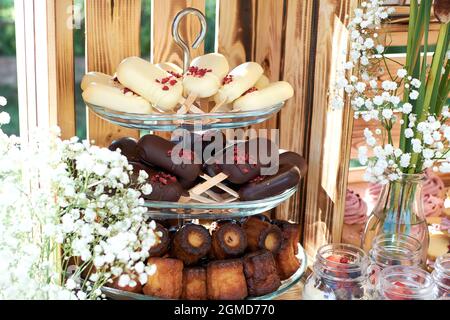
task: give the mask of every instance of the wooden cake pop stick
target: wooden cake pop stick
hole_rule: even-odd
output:
[[[205,191],[206,196],[207,195],[214,200],[219,203],[222,203],[226,201],[222,198],[222,197],[211,190],[206,190],[208,191]]]
[[[211,204],[215,204],[216,202],[216,201],[209,199],[200,195],[189,192],[190,196],[191,199],[202,203]]]
[[[219,183],[215,185],[215,186],[221,189],[226,192],[232,196],[236,198],[239,198],[239,196],[238,192],[237,192],[223,184],[224,183]],[[207,181],[211,180],[213,178],[205,174],[202,175],[200,175],[201,178]]]
[[[219,183],[223,181],[229,177],[223,173],[219,173],[219,174],[212,178],[192,188],[189,192],[194,194],[199,195],[203,194],[206,191],[217,185]]]

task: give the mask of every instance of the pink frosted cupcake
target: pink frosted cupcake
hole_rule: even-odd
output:
[[[344,219],[343,231],[342,236],[342,242],[360,246],[361,238],[367,218],[367,205],[360,195],[349,189],[347,189],[345,208]]]
[[[423,195],[427,195],[427,194],[440,198],[444,198],[445,192],[445,187],[444,183],[440,177],[434,173],[431,169],[427,169],[425,172],[425,180],[422,186],[422,191]]]

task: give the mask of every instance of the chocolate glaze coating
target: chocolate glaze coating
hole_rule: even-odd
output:
[[[119,139],[112,142],[112,144],[107,148],[112,151],[116,151],[117,149],[121,149],[121,154],[125,156],[128,160],[129,161],[138,161],[137,142],[135,139],[129,137],[126,137]]]
[[[260,151],[259,150],[260,146],[267,142],[267,148],[270,152],[273,148],[271,141],[263,138],[256,138],[245,142],[241,142],[226,148],[212,159],[209,159],[205,166],[207,171],[211,170],[214,172],[220,171],[227,175],[230,182],[239,185],[243,184],[255,178],[260,175],[262,166],[264,167],[261,162],[259,156]],[[257,146],[256,150],[250,149],[255,145]],[[234,160],[230,161],[226,161],[232,159]]]
[[[171,141],[176,144],[182,143],[184,148],[193,152],[196,152],[198,156],[204,163],[210,156],[214,156],[217,150],[221,150],[225,147],[226,143],[226,138],[224,134],[220,131],[216,131],[207,131],[201,135],[196,133],[186,131],[179,135],[174,135],[171,139]],[[207,150],[209,156],[205,156],[205,149],[210,146]],[[215,143],[218,145],[211,145]]]
[[[281,153],[279,159],[279,164],[280,166],[287,165],[293,165],[297,166],[300,171],[300,175],[302,179],[306,174],[307,172],[307,164],[305,159],[299,154],[294,152],[288,151],[287,152]]]
[[[137,179],[140,170],[144,170],[149,175],[148,182],[153,187],[152,193],[148,195],[143,195],[143,198],[147,200],[158,201],[170,201],[177,202],[180,198],[184,190],[180,184],[174,176],[171,176],[164,172],[158,171],[143,164],[135,162],[130,163],[133,167],[133,171],[134,173],[132,177],[133,180]]]
[[[300,170],[296,166],[290,165],[281,166],[276,175],[259,177],[242,187],[239,191],[240,199],[243,201],[249,201],[258,200],[277,195],[298,184],[300,180]]]
[[[194,181],[199,175],[201,171],[201,164],[194,164],[194,154],[189,151],[184,151],[182,155],[183,163],[179,164],[175,164],[172,160],[172,152],[176,145],[172,142],[155,135],[146,135],[139,140],[137,148],[140,161],[146,164],[159,167],[172,174],[189,181]]]

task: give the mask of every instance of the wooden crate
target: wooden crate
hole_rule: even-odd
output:
[[[242,62],[252,60],[258,62],[264,67],[266,75],[273,81],[283,79],[294,85],[295,95],[287,104],[280,114],[257,127],[279,129],[281,148],[295,151],[305,156],[309,163],[309,172],[295,198],[279,207],[274,214],[279,218],[291,220],[303,224],[303,243],[311,257],[319,246],[327,242],[340,240],[351,143],[352,115],[348,110],[332,111],[328,94],[340,63],[345,58],[341,51],[347,47],[347,36],[345,25],[358,0],[216,0],[215,49],[227,56],[233,67]],[[38,41],[38,34],[24,32],[22,47],[28,54],[18,60],[28,61],[27,66],[36,65],[39,59],[40,69],[32,71],[38,73],[47,66],[47,89],[30,77],[20,79],[27,89],[23,91],[23,99],[29,114],[27,127],[39,124],[32,121],[38,106],[34,99],[36,91],[41,95],[48,93],[50,111],[46,117],[47,122],[61,126],[64,139],[75,135],[73,32],[66,25],[71,21],[73,0],[17,0],[22,9],[18,13],[24,16],[22,28],[33,31],[40,20],[46,22],[45,41]],[[87,71],[100,71],[111,74],[124,57],[140,54],[139,36],[141,23],[141,11],[144,4],[149,3],[139,0],[85,0],[86,48],[86,61]],[[206,0],[153,0],[151,22],[151,33],[147,35],[151,42],[151,62],[171,61],[180,64],[182,55],[172,39],[170,25],[177,12],[189,6],[205,12]],[[124,136],[139,137],[139,132],[115,126],[102,120],[88,111],[88,138],[104,147],[116,138]],[[182,31],[186,38],[192,40],[199,30],[199,23],[194,19],[188,19],[182,26]],[[196,57],[205,51],[201,46],[191,54]],[[32,53],[47,52],[43,59]],[[45,18],[37,18],[37,12],[45,13]]]

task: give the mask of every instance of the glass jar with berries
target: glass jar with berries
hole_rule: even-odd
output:
[[[432,276],[438,288],[439,299],[450,300],[450,252],[444,255],[437,258],[434,265],[434,271],[432,272]]]
[[[387,267],[396,265],[405,266],[414,266],[419,267],[422,262],[422,245],[417,239],[407,235],[399,234],[380,234],[373,240],[372,248],[369,252],[370,263],[371,262],[368,273],[369,277],[369,289],[371,295],[374,294],[376,282],[380,272]]]
[[[313,272],[307,280],[304,288],[303,295],[303,300],[356,300],[367,299],[367,271],[369,264],[369,258],[363,250],[355,246],[347,244],[332,244],[323,246],[318,250],[313,267]]]
[[[438,289],[431,275],[426,271],[418,267],[404,266],[390,266],[381,271],[377,280],[375,299],[384,300],[435,300],[438,296]]]

